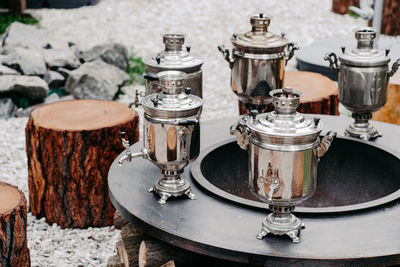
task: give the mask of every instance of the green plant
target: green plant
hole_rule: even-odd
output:
[[[9,25],[13,23],[14,22],[20,22],[26,24],[34,25],[38,25],[39,24],[39,20],[36,18],[32,17],[22,16],[15,14],[10,13],[6,13],[4,14],[0,14],[0,35],[4,33]]]
[[[126,72],[130,77],[130,84],[137,83],[143,85],[144,85],[144,80],[143,75],[145,72],[145,66],[141,57],[136,57],[133,53],[130,57],[127,69],[126,68]]]

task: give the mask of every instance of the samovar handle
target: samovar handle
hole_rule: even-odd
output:
[[[388,77],[390,77],[394,75],[398,70],[400,66],[400,59],[397,59],[393,64],[390,72],[388,72]]]
[[[337,135],[337,133],[332,131],[329,131],[322,139],[317,149],[317,154],[318,158],[320,158],[325,155],[326,152],[328,151],[331,144],[336,137]]]
[[[225,46],[224,45],[220,45],[219,47],[218,45],[218,50],[221,52],[225,59],[229,64],[229,66],[232,70],[235,61],[233,53],[232,52],[232,57],[234,58],[231,58],[229,49],[225,48]]]
[[[236,135],[237,139],[237,143],[241,149],[246,150],[248,150],[249,141],[248,138],[248,132],[247,127],[239,123],[234,123],[230,128],[230,134],[232,135]]]
[[[286,65],[288,61],[292,58],[293,58],[295,50],[299,50],[299,47],[297,43],[291,42],[287,44],[287,51],[285,51],[286,63],[285,63]]]
[[[327,54],[325,55],[324,60],[330,61],[329,62],[329,68],[335,71],[337,71],[339,70],[339,66],[338,59],[336,54],[332,52],[333,53]]]
[[[121,132],[120,135],[122,143],[122,144],[125,148],[125,155],[118,160],[118,165],[121,166],[122,166],[125,161],[131,162],[133,158],[135,158],[140,157],[147,158],[148,154],[147,149],[145,148],[142,149],[141,152],[136,153],[132,153],[130,149],[130,145],[128,140],[125,139],[126,134],[125,132]]]

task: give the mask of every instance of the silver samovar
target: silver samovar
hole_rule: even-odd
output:
[[[271,103],[270,91],[278,88],[282,88],[284,84],[285,66],[287,61],[291,59],[298,48],[297,44],[290,42],[285,38],[285,34],[277,35],[267,31],[272,18],[261,13],[250,17],[251,31],[243,34],[233,34],[231,41],[234,47],[232,53],[222,45],[217,48],[222,52],[231,69],[231,86],[234,93],[238,95],[240,105],[246,105],[245,109],[250,110],[255,109],[259,110],[264,110],[267,104]],[[241,115],[244,108],[240,107]]]
[[[158,84],[163,92],[156,94],[151,94],[142,98],[142,106],[144,110],[143,141],[144,147],[141,152],[135,153],[131,153],[129,143],[124,137],[124,133],[121,134],[123,144],[126,149],[126,154],[119,161],[120,165],[137,157],[142,157],[149,160],[160,168],[164,177],[159,180],[155,184],[149,191],[154,192],[160,195],[159,203],[164,204],[170,196],[178,197],[186,194],[191,199],[197,198],[191,191],[189,182],[180,177],[183,170],[189,163],[196,159],[199,154],[200,148],[200,129],[199,122],[202,106],[202,98],[190,94],[192,89],[183,87],[187,77],[185,73],[177,71],[166,71],[157,73],[158,79]]]
[[[304,116],[296,111],[300,103],[301,92],[286,87],[282,89],[277,89],[270,92],[275,111],[259,114],[254,110],[243,120],[231,127],[231,134],[237,135],[237,141],[242,149],[248,150],[249,164],[249,185],[251,190],[259,199],[268,204],[271,212],[262,222],[262,229],[256,238],[261,239],[269,233],[280,235],[288,235],[295,244],[301,241],[298,236],[299,230],[305,226],[298,218],[291,213],[296,205],[311,197],[315,191],[317,183],[317,170],[319,159],[325,154],[336,135],[334,132],[329,132],[320,140],[319,136],[323,127],[322,123],[319,118],[312,119]]]
[[[345,131],[346,135],[359,138],[366,140],[372,140],[382,135],[368,122],[372,116],[372,112],[378,111],[386,102],[386,93],[389,79],[397,70],[400,64],[400,58],[393,64],[391,72],[387,64],[391,61],[389,55],[390,50],[383,51],[373,48],[374,40],[376,36],[376,31],[372,28],[367,27],[362,29],[355,30],[355,37],[357,41],[357,48],[349,51],[342,47],[342,53],[339,57],[334,53],[327,54],[324,59],[330,62],[330,68],[338,72],[339,101],[348,109],[352,112],[352,116],[355,122],[347,127]]]
[[[163,41],[165,45],[165,50],[151,56],[144,58],[144,62],[146,70],[146,75],[153,76],[161,71],[174,70],[185,72],[187,75],[185,79],[185,86],[190,87],[192,91],[191,94],[202,97],[202,72],[201,68],[203,61],[195,57],[190,54],[191,47],[187,46],[183,49],[185,38],[184,34],[163,34]],[[150,79],[146,79],[145,91],[145,95],[147,95],[161,92],[162,89],[159,87],[157,81],[155,84],[150,77]]]

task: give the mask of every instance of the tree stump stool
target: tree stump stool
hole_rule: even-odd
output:
[[[301,71],[297,71],[291,72],[289,71],[285,73],[284,85],[300,91],[303,93],[298,111],[302,113],[337,115],[339,114],[338,109],[339,100],[338,99],[338,90],[334,82],[325,76],[317,73]],[[248,111],[245,104],[239,100],[239,111],[240,115],[248,114]],[[260,112],[268,112],[274,110],[272,103],[265,106]]]
[[[108,196],[108,188],[107,177],[109,169],[113,161],[123,150],[119,134],[125,130],[131,144],[138,140],[139,119],[137,113],[125,105],[112,101],[90,100],[72,100],[40,106],[32,112],[26,128],[26,149],[28,160],[29,186],[30,209],[33,215],[39,217],[46,217],[48,224],[57,223],[61,228],[74,227],[80,228],[108,226],[113,224],[114,209]]]
[[[30,266],[30,259],[29,250],[27,246],[27,217],[26,200],[24,194],[14,186],[1,182],[0,183],[0,249],[1,255],[0,262],[0,266]]]
[[[373,113],[372,120],[376,120],[400,125],[400,73],[396,73],[389,81],[389,84],[387,92],[387,101],[385,105],[377,112]]]

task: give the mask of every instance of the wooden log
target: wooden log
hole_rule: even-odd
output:
[[[385,0],[384,3],[383,7],[382,16],[381,33],[383,34],[395,36],[400,35],[400,0]]]
[[[171,261],[169,261],[166,263],[160,266],[161,267],[175,267],[175,263],[172,259]]]
[[[332,12],[339,14],[347,14],[349,11],[349,7],[352,6],[358,6],[359,4],[359,0],[332,0]]]
[[[139,266],[139,258],[138,260],[139,252],[139,248],[142,241],[145,237],[144,232],[138,227],[130,223],[122,227],[120,239],[119,244],[117,244],[117,251],[120,261],[121,266],[126,267],[135,267]]]
[[[113,224],[114,209],[108,195],[107,175],[110,165],[123,150],[119,135],[121,131],[125,131],[130,142],[134,144],[138,139],[138,114],[125,105],[111,101],[89,100],[72,100],[40,106],[32,112],[26,128],[26,150],[28,159],[29,187],[30,207],[32,214],[38,217],[46,217],[48,224],[57,223],[61,228],[72,227],[84,228],[93,226],[100,227]]]
[[[300,71],[288,72],[285,73],[285,78],[284,82],[285,86],[288,86],[303,93],[298,111],[302,113],[320,114],[337,115],[339,114],[338,109],[339,100],[338,99],[338,90],[334,82],[327,77],[317,73]],[[239,100],[239,113],[242,115],[248,112],[245,104]],[[273,105],[269,104],[259,110],[261,112],[273,111]]]
[[[27,217],[26,200],[24,194],[14,186],[1,182],[0,183],[0,258],[0,266],[22,266],[20,267],[30,266],[30,259],[29,250],[27,246]]]
[[[10,11],[14,13],[21,14],[25,11],[26,7],[26,0],[9,0],[9,7]]]
[[[399,106],[400,100],[400,73],[398,72],[390,79],[387,92],[387,101],[385,105],[377,112],[373,113],[372,120],[375,120],[390,123],[396,124],[400,125],[400,104]]]
[[[121,230],[123,226],[127,225],[130,222],[124,217],[116,210],[114,213],[113,220],[114,220],[114,224],[115,228]]]

